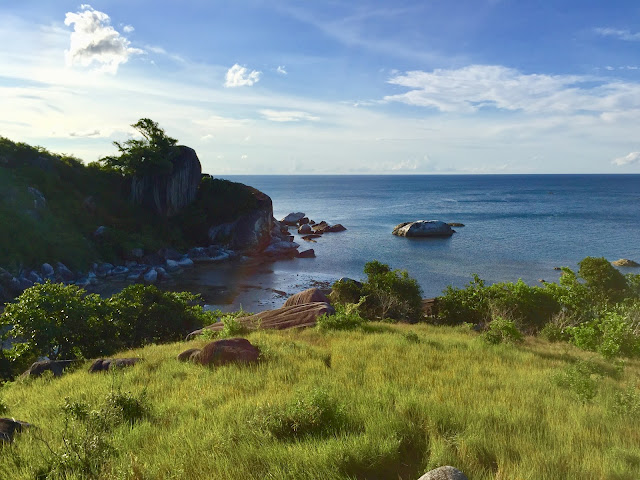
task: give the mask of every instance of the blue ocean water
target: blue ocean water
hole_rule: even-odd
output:
[[[488,282],[523,280],[533,285],[540,279],[556,281],[559,275],[554,266],[576,267],[577,262],[587,256],[604,256],[610,260],[629,258],[640,262],[640,175],[431,175],[427,176],[229,176],[224,178],[256,187],[272,198],[275,218],[280,219],[290,212],[301,211],[317,222],[324,220],[331,224],[342,223],[348,230],[344,232],[325,235],[312,245],[298,239],[302,249],[314,248],[317,258],[276,262],[272,275],[290,275],[298,271],[321,280],[334,280],[342,276],[362,279],[364,263],[375,258],[395,268],[405,269],[420,282],[426,296],[438,295],[447,285],[464,286],[475,272]],[[396,224],[421,219],[464,223],[450,239],[415,239],[395,237],[390,233]],[[640,269],[623,269],[624,272],[640,273]]]

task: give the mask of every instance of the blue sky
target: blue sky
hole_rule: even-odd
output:
[[[90,162],[115,152],[112,143],[136,134],[129,126],[143,116],[154,119],[172,136],[197,150],[205,171],[217,175],[239,174],[424,173],[640,173],[640,3],[636,1],[517,1],[513,0],[403,1],[114,0],[84,4],[60,0],[2,0],[0,16],[0,135],[72,154]]]

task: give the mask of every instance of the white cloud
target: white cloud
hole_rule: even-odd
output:
[[[282,75],[287,75],[288,73],[285,68],[285,66],[278,66],[276,70],[276,72]]]
[[[98,137],[105,136],[101,134],[101,131],[96,129],[97,130],[85,131],[75,131],[69,132],[69,136],[72,137]]]
[[[620,40],[629,41],[640,41],[640,32],[634,33],[626,29],[602,28],[596,28],[595,31],[598,34],[605,37],[613,37]]]
[[[85,67],[89,67],[95,63],[99,65],[99,70],[115,74],[118,69],[119,65],[126,63],[131,55],[143,53],[142,50],[130,47],[130,42],[110,25],[110,17],[105,13],[95,10],[90,5],[82,4],[79,13],[67,12],[64,23],[68,26],[73,25],[74,29],[70,36],[70,44],[69,49],[65,51],[66,61],[69,66],[78,64]]]
[[[290,111],[280,110],[264,109],[259,111],[267,120],[275,122],[288,122],[311,121],[317,120],[318,118],[306,112],[300,111]]]
[[[212,134],[207,134],[201,137],[201,141],[202,141],[206,142],[211,140],[215,138],[214,137]]]
[[[614,159],[611,163],[617,166],[624,166],[636,164],[640,163],[640,152],[636,151],[637,152],[632,152],[625,156]]]
[[[502,66],[482,65],[472,65],[456,70],[435,69],[431,72],[419,71],[411,71],[392,77],[387,83],[409,88],[408,92],[384,97],[384,101],[395,101],[417,106],[430,107],[443,112],[454,112],[469,113],[487,108],[543,114],[553,113],[602,112],[640,108],[640,84],[604,80],[597,77],[570,75],[525,74],[514,69]]]
[[[227,71],[226,76],[225,87],[252,86],[260,80],[262,72],[254,70],[250,71],[245,67],[243,67],[238,64],[235,64]]]
[[[130,33],[134,31],[136,29],[131,25],[125,25],[123,28],[123,32],[126,33]]]

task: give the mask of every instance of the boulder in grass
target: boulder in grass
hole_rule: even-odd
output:
[[[178,355],[178,360],[183,361],[190,361],[204,365],[210,365],[219,366],[231,363],[248,364],[257,362],[260,354],[259,349],[244,338],[232,338],[214,341],[206,345],[201,349],[193,348],[185,351]]]
[[[329,304],[330,302],[326,295],[316,288],[310,288],[294,295],[288,298],[282,307],[285,307],[297,305],[301,305],[318,302],[323,302]]]
[[[632,260],[622,258],[622,259],[617,260],[612,262],[613,265],[623,267],[640,267],[640,264]]]
[[[96,359],[93,363],[89,368],[89,373],[94,373],[102,371],[107,371],[111,369],[119,368],[123,368],[133,366],[143,360],[142,358],[119,358],[115,359]]]
[[[321,315],[326,314],[331,315],[335,313],[334,309],[329,303],[323,302],[315,302],[296,305],[291,305],[277,309],[264,311],[250,316],[237,318],[236,321],[245,328],[250,329],[275,329],[279,330],[283,329],[312,327],[316,325],[317,320]],[[202,334],[204,330],[219,331],[225,327],[221,321],[190,333],[187,337],[188,341]]]
[[[10,418],[0,418],[0,444],[5,442],[8,443],[12,442],[14,434],[21,432],[25,428],[33,426],[26,422],[21,421]]]
[[[451,466],[442,466],[426,473],[417,480],[469,480],[464,473],[457,469]]]
[[[448,225],[444,222],[436,220],[418,220],[420,221],[409,222],[405,222],[397,225],[392,232],[394,235],[406,237],[450,237],[455,231]]]
[[[24,377],[38,377],[47,371],[51,371],[54,377],[58,377],[62,375],[65,368],[69,367],[76,360],[46,360],[33,363],[28,370],[27,370],[21,375]]]
[[[305,217],[305,214],[301,212],[292,212],[279,221],[284,224],[290,226],[295,226],[299,223],[301,219]]]

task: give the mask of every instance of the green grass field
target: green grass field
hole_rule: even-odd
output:
[[[462,328],[407,325],[370,324],[364,331],[323,333],[316,330],[256,332],[246,337],[261,348],[263,358],[258,365],[209,368],[176,361],[175,356],[186,348],[202,346],[203,341],[152,346],[119,355],[145,357],[143,364],[114,373],[88,375],[85,367],[56,379],[19,380],[4,387],[0,394],[7,415],[36,425],[0,451],[0,479],[41,479],[66,453],[71,456],[84,453],[66,449],[64,441],[82,434],[81,427],[66,427],[62,408],[66,397],[100,408],[110,392],[131,392],[135,398],[143,394],[149,413],[140,421],[115,425],[106,436],[107,448],[97,479],[415,479],[433,467],[450,464],[464,471],[471,480],[640,479],[640,360],[612,363],[563,343],[552,344],[533,337],[518,345],[487,345],[478,335]],[[59,478],[86,478],[80,469],[66,469]]]

